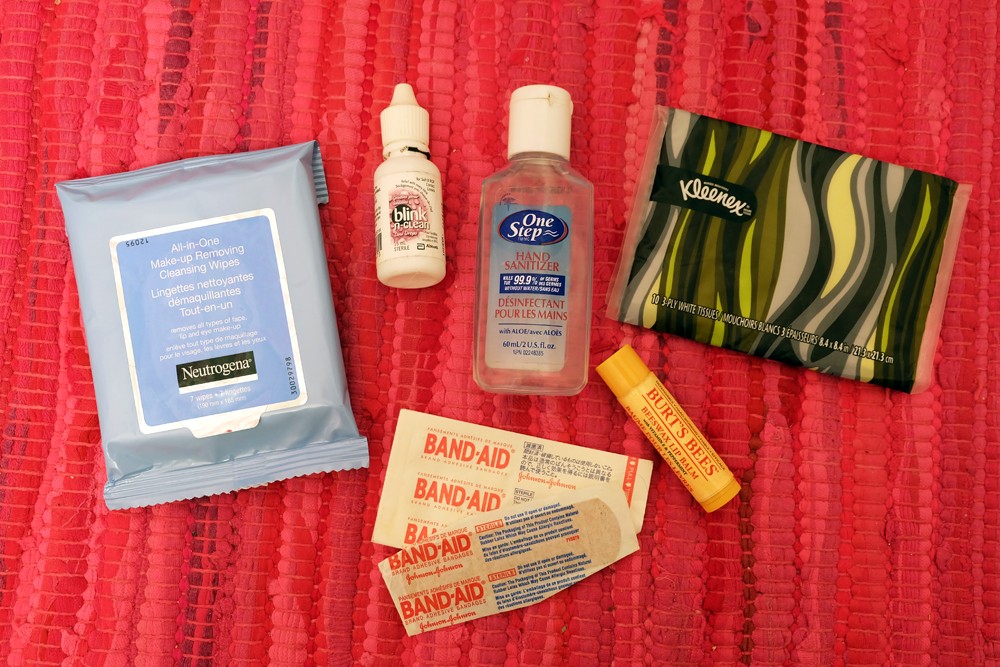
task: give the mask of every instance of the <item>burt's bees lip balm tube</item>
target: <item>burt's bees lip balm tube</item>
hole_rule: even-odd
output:
[[[626,344],[595,369],[637,425],[693,496],[707,512],[712,512],[722,507],[740,491],[740,486],[727,466],[669,392],[645,364],[630,345]]]

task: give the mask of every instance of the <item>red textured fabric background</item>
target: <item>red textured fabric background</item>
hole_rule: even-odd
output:
[[[686,665],[997,664],[1000,654],[1000,198],[997,108],[998,15],[992,0],[717,0],[500,2],[317,0],[2,0],[0,12],[0,665]],[[398,410],[411,408],[607,450],[656,457],[595,374],[579,397],[551,399],[484,395],[471,380],[471,317],[480,183],[503,163],[507,99],[513,87],[555,82],[574,96],[573,162],[597,185],[593,364],[629,340],[672,389],[744,483],[739,498],[712,516],[701,511],[665,465],[658,461],[638,553],[537,606],[408,639],[375,565],[391,551],[369,541]],[[101,495],[105,477],[94,397],[75,284],[54,184],[61,179],[122,171],[191,156],[265,148],[315,138],[322,144],[332,198],[321,215],[355,415],[370,443],[371,469],[293,479],[252,490],[144,509],[108,512]],[[624,326],[604,317],[604,305],[654,104],[668,104],[942,174],[974,185],[947,306],[933,389],[913,397],[803,371]],[[404,79],[431,113],[432,152],[444,178],[449,274],[440,286],[417,291],[389,291],[375,279],[372,174],[381,159],[377,113]]]

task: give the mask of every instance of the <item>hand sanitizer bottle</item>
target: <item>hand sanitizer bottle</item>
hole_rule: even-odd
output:
[[[484,181],[482,187],[475,303],[473,372],[478,386],[490,392],[549,395],[572,395],[581,392],[588,379],[593,241],[593,185],[569,165],[572,103],[569,93],[555,86],[532,85],[516,89],[511,95],[507,166]]]
[[[434,285],[444,277],[446,271],[440,171],[429,159],[429,113],[419,106],[410,85],[402,83],[396,86],[390,104],[380,115],[384,162],[375,170],[374,181],[376,233],[376,264],[378,280],[389,287],[418,288]]]

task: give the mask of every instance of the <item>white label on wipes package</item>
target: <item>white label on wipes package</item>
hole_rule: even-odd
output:
[[[405,548],[378,564],[408,636],[540,602],[638,549],[623,492],[607,487],[590,487],[466,520],[444,532]]]
[[[270,208],[112,237],[110,248],[139,424],[143,434],[185,427],[199,437],[254,427],[264,411],[305,403],[306,395],[275,216]]]
[[[554,493],[592,486],[603,486],[623,491],[630,506],[634,530],[638,532],[642,524],[652,469],[651,461],[519,434],[403,409],[398,419],[372,538],[377,543],[399,547],[427,538],[468,516],[549,497]]]

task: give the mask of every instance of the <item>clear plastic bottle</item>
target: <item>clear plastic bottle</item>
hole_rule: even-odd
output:
[[[593,250],[593,185],[569,165],[572,102],[567,91],[551,86],[527,86],[515,90],[511,97],[507,166],[483,182],[481,201],[474,327],[474,378],[480,387],[490,392],[548,395],[572,395],[580,392],[588,380]]]
[[[434,285],[444,277],[446,269],[440,170],[429,160],[429,113],[418,105],[411,86],[402,82],[396,86],[390,104],[380,115],[384,162],[375,169],[374,177],[376,236],[376,263],[378,279],[388,287],[419,288]]]

